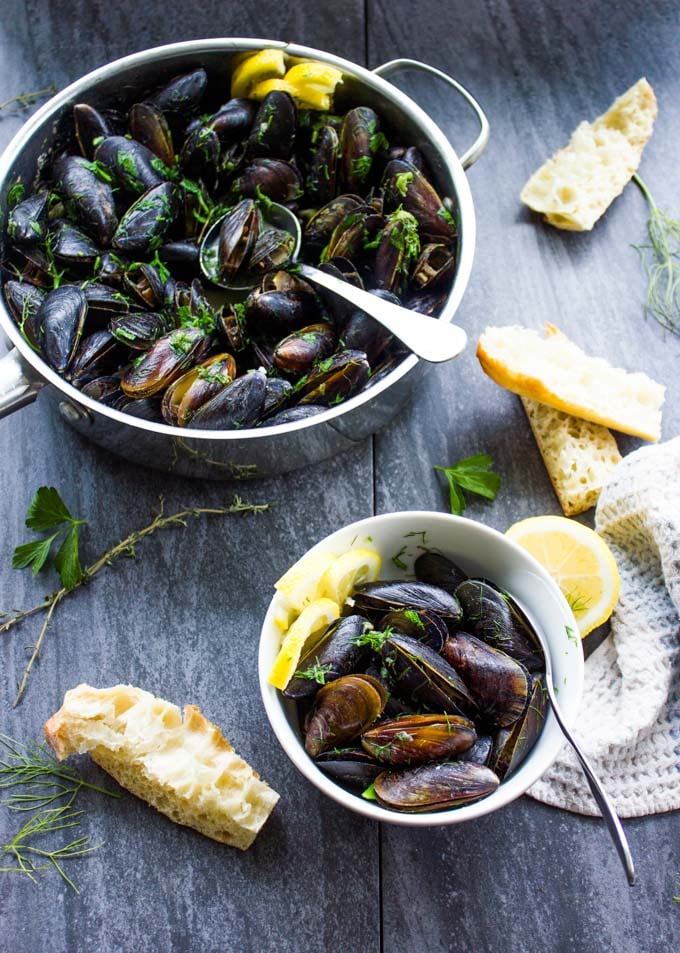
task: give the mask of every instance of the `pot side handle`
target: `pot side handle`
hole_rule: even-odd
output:
[[[17,410],[34,401],[44,382],[38,379],[30,379],[26,376],[19,353],[17,348],[13,348],[0,359],[0,418],[5,416]]]
[[[464,169],[469,168],[480,156],[488,143],[489,133],[489,125],[487,117],[479,104],[466,88],[442,71],[419,61],[405,58],[400,58],[388,62],[376,68],[372,72],[378,76],[385,79],[403,70],[414,70],[431,74],[453,88],[462,96],[475,112],[480,126],[480,132],[474,143],[459,158]]]

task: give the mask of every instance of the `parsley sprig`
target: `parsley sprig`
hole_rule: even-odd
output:
[[[46,532],[56,530],[48,536],[21,544],[13,551],[12,568],[22,569],[30,566],[34,576],[49,564],[54,542],[61,538],[61,543],[54,556],[52,562],[59,575],[63,587],[68,591],[76,587],[82,579],[83,571],[79,558],[79,538],[81,527],[86,524],[86,520],[73,518],[55,487],[42,486],[37,491],[28,508],[25,523],[28,528],[38,532]]]
[[[463,459],[447,467],[435,465],[434,469],[444,473],[449,485],[451,514],[462,515],[467,505],[467,500],[464,491],[494,501],[501,484],[501,478],[499,474],[491,469],[493,465],[493,460],[488,454],[480,453]]]

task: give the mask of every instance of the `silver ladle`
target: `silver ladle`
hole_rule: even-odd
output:
[[[539,627],[523,605],[520,606],[529,621],[542,649],[545,662],[545,680],[548,697],[555,719],[565,738],[572,748],[580,764],[591,792],[600,810],[627,876],[629,885],[633,886],[637,880],[633,861],[627,839],[620,820],[609,797],[604,790],[586,757],[565,724],[559,706],[553,682],[553,675],[551,657],[545,637]]]
[[[417,356],[429,362],[438,363],[450,360],[460,354],[467,342],[467,335],[462,328],[416,312],[382,299],[314,267],[297,262],[295,271],[307,280],[350,302],[376,320],[385,327]],[[214,284],[231,291],[248,290],[259,283],[259,278],[253,275],[251,283],[237,285],[226,283],[220,279],[214,264],[217,260],[217,248],[223,216],[211,225],[201,243],[199,251],[200,267],[205,277]],[[268,225],[285,230],[294,237],[294,247],[290,261],[296,262],[302,239],[300,223],[296,216],[283,205],[272,202],[267,207],[266,217]]]

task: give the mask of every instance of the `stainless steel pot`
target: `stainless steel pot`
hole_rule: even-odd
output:
[[[469,280],[475,244],[475,216],[471,194],[464,170],[479,157],[488,140],[488,123],[479,105],[463,87],[441,72],[414,60],[393,60],[372,72],[334,55],[306,47],[274,41],[231,38],[177,43],[134,54],[95,70],[57,94],[29,119],[0,158],[0,209],[5,220],[7,191],[17,179],[29,185],[59,143],[69,136],[72,104],[84,100],[96,106],[130,102],[130,91],[148,89],[187,69],[203,65],[213,79],[223,77],[227,89],[233,54],[277,46],[292,56],[318,59],[340,68],[344,75],[341,97],[349,103],[370,105],[402,134],[402,140],[419,148],[429,162],[438,191],[455,199],[459,221],[458,270],[440,320],[452,321]],[[89,399],[60,377],[26,344],[0,296],[0,327],[8,339],[10,352],[0,359],[0,417],[33,401],[42,389],[68,423],[100,445],[132,461],[187,476],[216,479],[244,479],[281,473],[321,460],[349,448],[390,421],[430,366],[411,356],[382,381],[347,402],[306,421],[258,430],[219,432],[180,429],[137,419]],[[385,78],[405,68],[426,71],[456,89],[476,112],[480,126],[479,138],[460,159],[439,128],[421,108]]]

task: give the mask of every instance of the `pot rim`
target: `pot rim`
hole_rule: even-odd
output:
[[[34,113],[18,131],[0,157],[0,191],[5,187],[11,169],[22,149],[39,128],[47,125],[50,119],[66,105],[79,99],[99,83],[115,76],[118,72],[154,61],[161,63],[183,54],[187,56],[224,51],[229,53],[266,48],[278,48],[293,56],[317,59],[337,67],[377,90],[417,123],[442,158],[453,180],[461,227],[458,239],[458,263],[453,286],[439,319],[450,323],[458,308],[470,277],[476,239],[476,220],[470,187],[458,155],[439,127],[426,112],[396,86],[360,65],[331,53],[279,40],[235,37],[184,41],[151,48],[119,58],[89,72],[56,94]],[[178,437],[178,428],[167,424],[148,421],[109,407],[84,394],[56,373],[24,340],[5,303],[4,296],[0,294],[0,327],[37,375],[91,414],[98,414],[140,430],[173,437]],[[266,435],[272,437],[329,423],[373,400],[411,371],[420,361],[412,353],[381,381],[344,402],[305,420],[270,427],[227,431],[179,428],[180,433],[197,440],[251,440]]]

